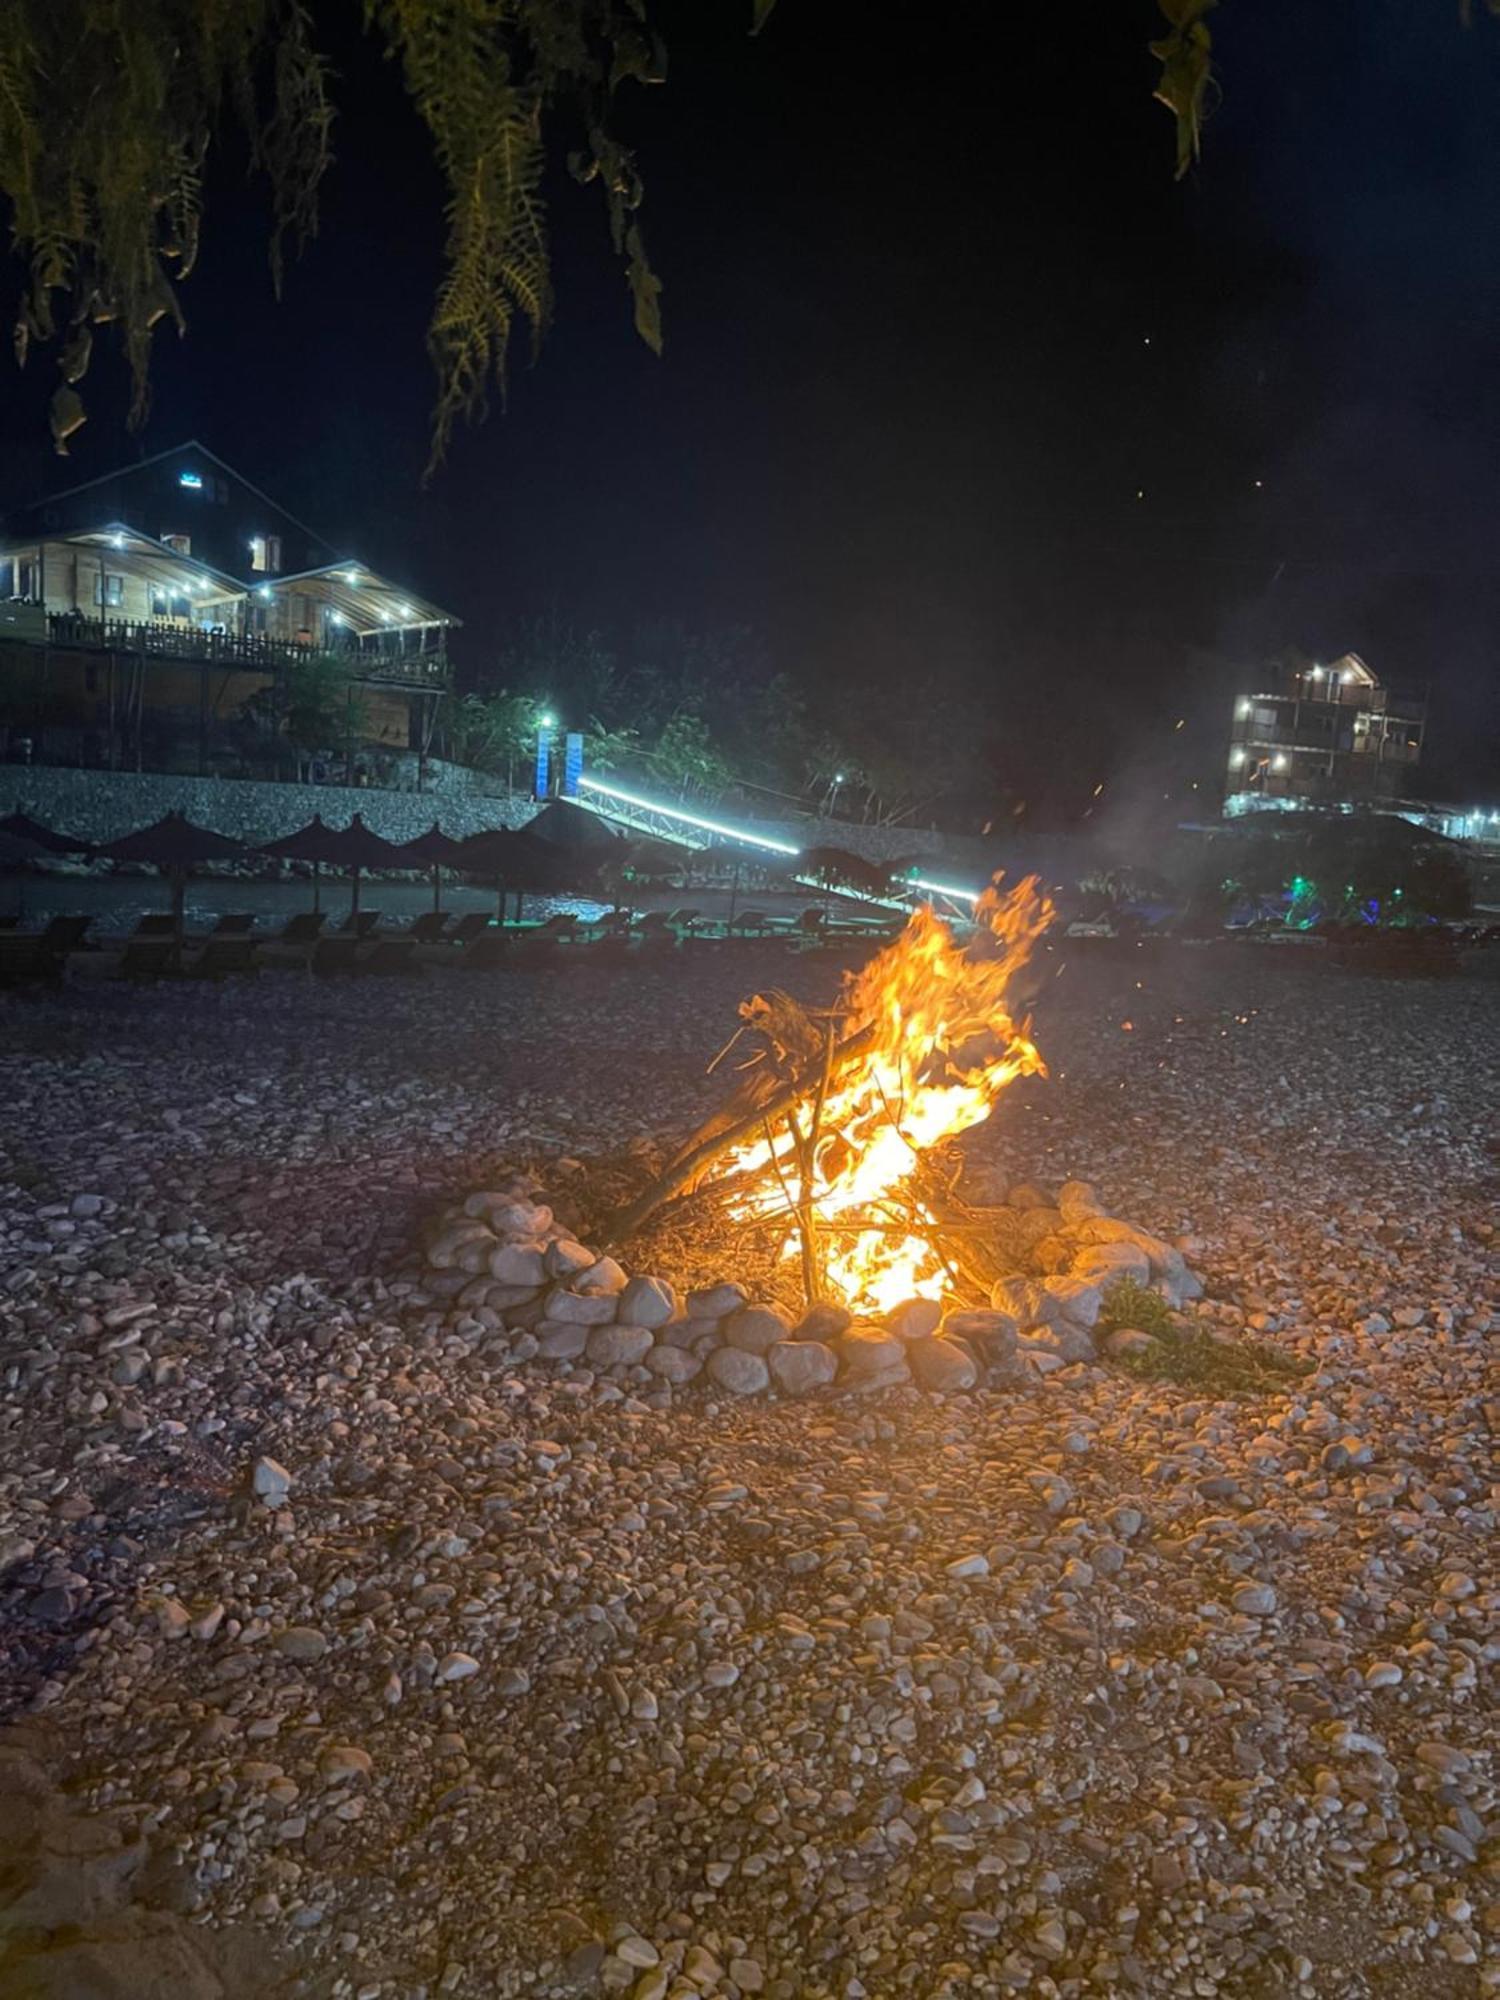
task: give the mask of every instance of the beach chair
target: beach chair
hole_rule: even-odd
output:
[[[421,973],[426,969],[416,955],[418,946],[415,937],[383,937],[376,941],[367,953],[356,961],[356,969],[363,975],[383,976]]]
[[[359,938],[352,932],[342,930],[331,935],[317,939],[313,945],[308,960],[308,971],[319,976],[335,976],[354,973],[358,967]]]
[[[495,926],[473,933],[455,955],[453,962],[466,970],[492,971],[512,961],[516,948],[516,939]]]
[[[754,908],[740,911],[727,927],[729,934],[740,937],[757,937],[766,935],[771,925],[771,919],[766,912]]]
[[[175,936],[176,928],[173,916],[169,913],[146,913],[140,917],[130,942]]]
[[[672,911],[667,918],[668,926],[680,937],[690,936],[701,919],[701,912],[695,908],[679,908]]]
[[[261,969],[258,960],[258,942],[252,937],[240,934],[218,935],[213,933],[184,969],[184,975],[191,978],[216,979],[239,975],[257,975]]]
[[[491,929],[494,920],[486,914],[472,912],[462,916],[444,941],[466,947],[475,937],[482,935]]]
[[[362,909],[348,914],[339,929],[339,934],[352,934],[357,940],[362,941],[369,937],[380,923],[381,913],[377,910]]]
[[[409,927],[408,934],[412,941],[419,944],[431,944],[445,941],[450,916],[444,911],[427,912],[415,919]]]
[[[0,937],[0,988],[35,980],[61,981],[65,963],[65,955],[44,950],[39,936],[10,934]]]
[[[272,940],[276,944],[301,946],[310,945],[317,939],[325,923],[325,914],[320,911],[305,911],[292,916]]]
[[[127,939],[116,968],[116,976],[136,980],[156,979],[172,975],[177,969],[177,945],[175,937],[170,929],[164,934],[154,931],[143,933],[139,930]]]
[[[677,935],[668,913],[658,910],[645,913],[636,927],[636,934],[643,944],[673,949],[678,942]]]
[[[634,915],[630,910],[618,908],[607,912],[592,922],[581,927],[577,934],[591,941],[623,941],[629,938]]]
[[[66,915],[53,917],[37,937],[36,942],[44,952],[59,956],[84,947],[93,921],[91,916]]]
[[[210,937],[237,937],[246,935],[253,931],[255,919],[253,913],[241,912],[221,914],[210,933]]]

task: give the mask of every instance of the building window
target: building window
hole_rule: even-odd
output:
[[[278,536],[258,535],[251,538],[250,545],[252,572],[264,574],[275,574],[281,570],[281,541]]]
[[[96,602],[108,608],[118,608],[124,604],[124,575],[104,573],[96,581]]]
[[[196,471],[184,470],[178,473],[178,485],[182,488],[193,491],[202,491],[205,483],[202,475]]]
[[[166,533],[160,537],[163,546],[183,556],[191,556],[191,536],[185,533]]]

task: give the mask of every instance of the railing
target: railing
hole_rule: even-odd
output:
[[[305,662],[312,648],[308,645],[216,629],[208,630],[168,620],[142,622],[91,618],[79,613],[54,613],[47,618],[48,636],[54,645],[123,652],[151,657],[230,666],[276,674],[282,669]],[[450,673],[445,646],[441,639],[429,650],[384,650],[362,646],[357,639],[349,638],[317,649],[339,655],[354,679],[430,688],[445,687]]]

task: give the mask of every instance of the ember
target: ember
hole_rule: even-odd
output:
[[[918,909],[901,935],[854,979],[843,1004],[827,1023],[821,1061],[807,1057],[808,1034],[777,1023],[779,1069],[801,1081],[784,1113],[727,1154],[736,1189],[729,1211],[742,1219],[789,1218],[785,1255],[803,1255],[807,1288],[834,1294],[857,1307],[882,1313],[911,1298],[939,1299],[958,1291],[923,1178],[924,1155],[987,1118],[1003,1090],[1020,1076],[1046,1071],[1026,1024],[1012,1018],[1014,982],[1054,913],[1033,877],[1006,892],[992,886],[976,909],[977,937],[962,943],[929,906]]]

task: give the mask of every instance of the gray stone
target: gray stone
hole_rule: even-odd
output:
[[[277,1634],[274,1642],[277,1649],[284,1657],[299,1661],[307,1661],[321,1657],[327,1651],[328,1643],[325,1635],[314,1627],[294,1626],[286,1628]]]
[[[794,1328],[792,1338],[829,1343],[853,1323],[854,1314],[846,1305],[832,1301],[818,1301],[811,1306]]]
[[[671,1321],[657,1329],[658,1344],[702,1352],[703,1343],[716,1343],[719,1337],[719,1321],[690,1318]]]
[[[559,1238],[549,1245],[544,1256],[548,1273],[556,1278],[567,1279],[590,1267],[597,1261],[594,1251],[569,1238]]]
[[[1107,1213],[1092,1184],[1075,1180],[1065,1182],[1059,1190],[1056,1205],[1066,1222],[1071,1224]]]
[[[615,1318],[616,1300],[612,1294],[581,1295],[556,1286],[547,1296],[547,1316],[550,1320],[592,1327],[607,1325]]]
[[[837,1374],[838,1359],[832,1348],[824,1343],[806,1339],[775,1342],[768,1350],[765,1357],[775,1384],[782,1393],[792,1396],[806,1395],[832,1382]]]
[[[609,1368],[638,1365],[652,1349],[653,1337],[651,1329],[621,1324],[596,1327],[589,1334],[587,1344],[587,1359],[596,1368]]]
[[[718,1386],[735,1394],[749,1396],[763,1393],[769,1385],[769,1372],[765,1359],[741,1349],[726,1346],[717,1349],[708,1357],[707,1374]]]
[[[1000,1363],[1010,1359],[1015,1355],[1019,1328],[1014,1316],[999,1310],[968,1309],[945,1314],[939,1329],[940,1337],[948,1341],[962,1341],[990,1363]]]
[[[507,1243],[499,1246],[489,1255],[488,1266],[489,1274],[495,1281],[508,1287],[533,1289],[543,1284],[547,1274],[542,1249],[533,1245]]]
[[[1139,1246],[1125,1242],[1089,1244],[1074,1257],[1071,1267],[1072,1275],[1084,1281],[1096,1284],[1105,1289],[1112,1283],[1125,1279],[1144,1285],[1149,1282],[1151,1273],[1149,1256]]]
[[[1044,1295],[1056,1301],[1067,1322],[1085,1329],[1092,1329],[1098,1320],[1103,1304],[1103,1294],[1099,1287],[1086,1279],[1069,1275],[1048,1276],[1043,1282]]]
[[[691,1351],[673,1346],[657,1344],[646,1356],[644,1364],[649,1371],[663,1380],[676,1385],[681,1385],[695,1378],[703,1368],[703,1361]]]
[[[744,1286],[733,1282],[726,1282],[712,1287],[690,1293],[686,1301],[686,1311],[689,1318],[717,1321],[736,1311],[748,1301],[748,1294]]]
[[[536,1334],[539,1355],[552,1360],[571,1360],[583,1354],[588,1342],[590,1329],[577,1324],[544,1320],[537,1327]]]
[[[872,1323],[856,1322],[832,1344],[839,1359],[842,1373],[854,1382],[887,1374],[899,1380],[906,1375],[906,1344],[883,1327]]]
[[[919,1297],[904,1302],[885,1315],[885,1326],[898,1338],[907,1342],[923,1340],[935,1333],[943,1319],[943,1310],[939,1301]]]
[[[252,1488],[256,1496],[267,1506],[276,1509],[284,1506],[294,1479],[287,1469],[272,1458],[264,1456],[256,1460],[252,1472]]]
[[[727,1318],[721,1330],[726,1343],[745,1352],[763,1356],[773,1344],[786,1340],[790,1331],[790,1319],[781,1309],[772,1305],[748,1305]]]
[[[600,1258],[590,1267],[570,1281],[572,1290],[581,1295],[590,1296],[601,1294],[614,1295],[623,1292],[627,1283],[627,1274],[614,1258],[606,1256]]]
[[[662,1327],[674,1318],[679,1310],[677,1293],[670,1282],[656,1277],[636,1275],[630,1278],[619,1297],[618,1309],[621,1317],[633,1324],[654,1328]]]
[[[977,1378],[977,1366],[965,1349],[946,1339],[934,1337],[906,1343],[906,1360],[913,1379],[920,1388],[936,1393],[954,1393],[972,1388]]]
[[[1159,1346],[1159,1342],[1141,1329],[1122,1327],[1111,1332],[1105,1337],[1104,1350],[1108,1355],[1115,1356],[1147,1354]]]
[[[1240,1586],[1233,1592],[1231,1602],[1234,1610],[1246,1616],[1268,1616],[1275,1613],[1277,1606],[1276,1591],[1268,1584],[1251,1582]]]

